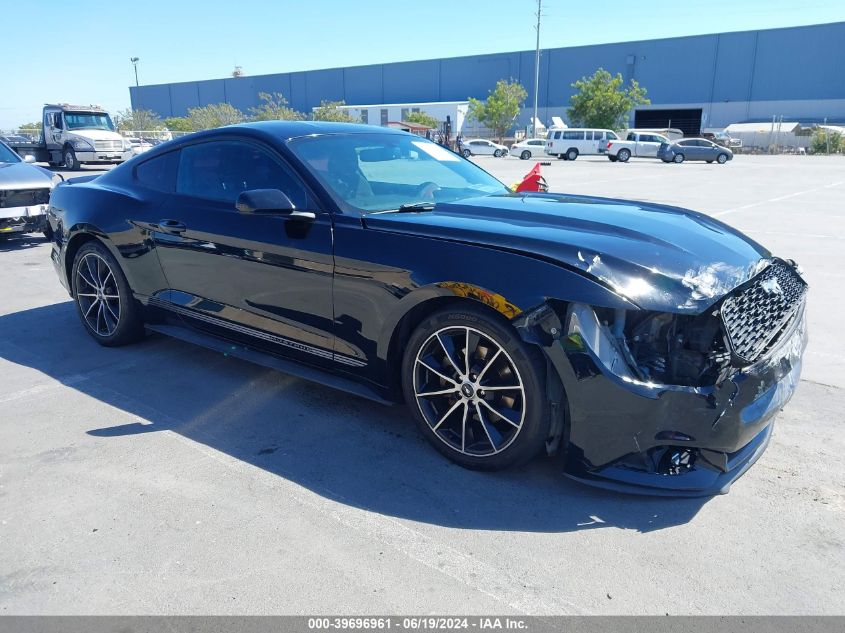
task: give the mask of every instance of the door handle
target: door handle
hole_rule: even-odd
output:
[[[182,222],[178,220],[166,219],[161,219],[158,224],[158,230],[167,233],[175,235],[179,235],[187,230],[187,226]]]

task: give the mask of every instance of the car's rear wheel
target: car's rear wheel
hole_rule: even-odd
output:
[[[566,156],[567,160],[573,161],[576,160],[579,154],[578,150],[574,148],[572,148],[567,151]]]
[[[138,305],[133,296],[126,279],[118,263],[108,250],[101,243],[92,241],[83,245],[76,254],[72,270],[72,290],[78,314],[88,333],[100,344],[106,346],[118,346],[133,342],[143,336],[143,323]]]
[[[527,150],[523,150],[520,155],[521,160],[527,160],[531,158],[531,152]]]
[[[684,162],[685,158],[686,157],[682,154],[676,154],[673,159],[673,163],[674,162],[679,164]]]
[[[469,158],[471,155],[471,151],[467,149],[463,149],[461,153],[465,158]]]
[[[473,306],[440,310],[419,325],[409,340],[403,361],[402,381],[405,399],[426,438],[445,456],[464,467],[482,470],[498,470],[527,461],[539,452],[549,433],[548,401],[544,392],[544,365],[536,350],[532,350],[507,326]]]
[[[624,148],[619,151],[618,156],[619,161],[624,163],[625,162],[629,162],[627,161],[631,158],[631,154],[630,150]]]
[[[727,162],[728,158],[727,154],[723,153],[720,153],[717,158],[717,162],[720,164],[724,164]]]

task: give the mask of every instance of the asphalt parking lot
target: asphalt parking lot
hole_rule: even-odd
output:
[[[87,336],[51,267],[48,244],[35,237],[0,242],[0,535],[0,614],[322,614],[326,613],[735,614],[845,614],[845,339],[840,330],[845,309],[845,162],[842,158],[739,156],[732,163],[667,165],[650,160],[611,165],[603,157],[554,162],[543,169],[553,191],[632,198],[690,207],[732,223],[780,255],[800,261],[811,285],[809,316],[811,342],[798,392],[777,420],[771,447],[727,495],[706,500],[633,497],[595,490],[565,479],[556,460],[543,458],[519,470],[494,474],[470,472],[448,463],[424,442],[401,407],[389,408],[160,336],[120,349],[102,349]],[[476,162],[508,184],[519,180],[534,162],[480,157]]]

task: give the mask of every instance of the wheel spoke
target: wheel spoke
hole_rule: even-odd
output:
[[[93,307],[97,305],[99,303],[99,299],[94,301],[93,300],[84,314],[84,317],[87,319]]]
[[[519,429],[520,424],[516,421],[512,420],[511,417],[507,416],[506,413],[501,412],[493,407],[488,403],[484,400],[479,400],[480,403],[499,418],[511,425]]]
[[[106,299],[114,300],[119,299],[119,295],[113,295],[105,294],[102,296]]]
[[[99,281],[99,277],[95,269],[92,269],[91,265],[91,261],[92,257],[86,256],[85,260],[89,275],[92,282],[91,285],[99,290],[100,286],[95,283]]]
[[[86,297],[96,297],[99,296],[95,293],[77,293],[77,296]]]
[[[449,382],[457,387],[457,382],[451,378],[445,375],[439,371],[433,368],[422,360],[417,360],[418,363],[441,378]]]
[[[479,422],[483,429],[487,438],[495,452],[498,452],[498,449],[492,438],[485,422],[480,408],[477,401],[475,404],[477,416],[478,416]]]
[[[100,322],[101,316],[105,323],[104,308],[104,303],[99,301],[99,307],[97,311],[96,322],[96,330],[99,335],[100,333]],[[107,328],[107,323],[106,326]]]
[[[88,279],[85,275],[81,267],[78,270],[78,278],[82,279],[87,285],[96,290],[99,288],[93,282],[93,281]]]
[[[469,408],[468,403],[464,400],[464,408],[462,420],[461,437],[461,451],[465,453],[466,441],[466,431],[467,421],[469,414]]]
[[[444,352],[447,359],[457,373],[461,375],[462,373],[447,347],[444,343],[439,333],[437,333],[436,337],[439,343]]]
[[[449,409],[440,419],[437,423],[431,430],[436,431],[441,425],[455,410],[459,406],[464,403],[462,400],[457,400]]]
[[[471,360],[474,352],[476,351],[480,338],[479,334],[467,328],[465,351],[465,366],[466,368],[465,375],[469,376],[471,367]]]
[[[431,391],[419,393],[416,394],[417,397],[427,397],[457,393],[457,387],[451,387],[449,388],[435,391]]]
[[[480,385],[481,381],[489,368],[490,368],[501,353],[501,347],[495,353],[489,360],[482,369],[477,378],[476,381]]]
[[[114,321],[116,328],[116,325],[119,320],[119,314],[115,313],[111,306],[108,303],[108,301],[103,302],[107,310],[111,315]]]
[[[482,385],[478,388],[486,392],[491,391],[517,390],[522,390],[522,385],[496,386],[484,386]]]

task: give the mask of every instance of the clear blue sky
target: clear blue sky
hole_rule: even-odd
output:
[[[38,119],[43,102],[99,103],[113,112],[129,106],[128,86],[135,82],[130,57],[139,56],[139,78],[142,85],[228,76],[237,63],[249,75],[494,52],[534,49],[534,0],[423,0],[411,3],[394,0],[230,0],[121,2],[90,0],[67,3],[42,0],[3,0],[0,4],[3,43],[0,55],[0,130]],[[600,1],[545,0],[541,47],[545,48],[845,21],[845,0],[608,0]]]

